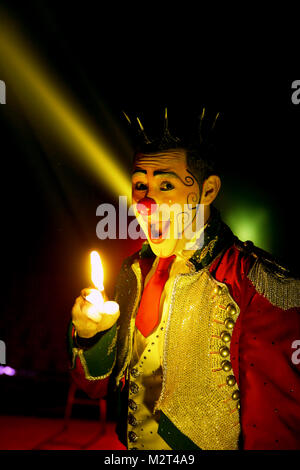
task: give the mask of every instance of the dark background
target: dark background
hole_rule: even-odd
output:
[[[145,124],[163,114],[164,106],[168,106],[170,127],[173,117],[184,122],[188,120],[189,110],[206,108],[221,112],[220,132],[222,144],[223,176],[222,192],[217,202],[225,220],[238,229],[244,213],[249,220],[249,239],[252,233],[251,222],[257,227],[253,241],[298,271],[300,257],[298,249],[298,177],[300,108],[291,103],[291,80],[283,79],[254,67],[244,72],[237,61],[235,69],[225,60],[222,64],[212,57],[211,66],[204,64],[203,55],[206,46],[201,34],[201,25],[190,25],[186,18],[179,15],[176,21],[152,10],[130,11],[118,5],[111,8],[91,2],[76,4],[65,2],[12,2],[4,8],[15,19],[34,48],[92,120],[96,126],[114,145],[124,168],[129,168],[130,147],[126,139],[116,138],[125,128],[121,117],[121,109],[137,111]],[[7,104],[0,107],[1,199],[1,263],[2,281],[0,337],[7,345],[7,364],[17,370],[16,377],[0,377],[1,397],[0,412],[13,414],[60,415],[63,411],[69,381],[65,337],[72,304],[82,288],[89,285],[88,254],[91,249],[99,249],[110,267],[107,273],[106,290],[112,296],[115,279],[123,258],[136,250],[138,244],[115,240],[98,240],[96,233],[96,207],[103,202],[116,202],[113,195],[104,190],[99,180],[65,157],[63,146],[54,141],[43,143],[28,121],[5,76],[5,65],[0,56],[0,78],[7,82]],[[191,10],[188,14],[189,21],[194,17]]]

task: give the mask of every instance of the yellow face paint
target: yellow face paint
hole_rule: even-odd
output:
[[[197,181],[187,168],[185,151],[179,149],[158,153],[137,155],[133,169],[132,182],[132,200],[135,205],[146,197],[153,199],[159,208],[150,216],[140,214],[136,209],[136,216],[147,237],[153,251],[158,257],[167,257],[180,252],[185,246],[187,242],[186,235],[186,228],[192,226],[200,199],[200,190]]]

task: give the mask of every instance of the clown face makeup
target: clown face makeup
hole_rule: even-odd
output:
[[[179,253],[186,248],[187,244],[203,224],[203,217],[199,216],[200,211],[200,190],[198,182],[187,167],[185,151],[179,149],[150,154],[138,154],[135,161],[132,177],[132,196],[135,214],[151,246],[153,252],[160,257],[166,257]]]

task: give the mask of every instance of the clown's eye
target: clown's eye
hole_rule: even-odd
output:
[[[138,183],[135,184],[135,189],[139,191],[146,191],[148,189],[146,184],[138,182]]]
[[[174,187],[172,183],[165,181],[166,182],[162,182],[160,188],[161,191],[169,191],[173,189],[174,189]]]

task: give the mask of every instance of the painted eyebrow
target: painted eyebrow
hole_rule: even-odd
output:
[[[175,172],[168,170],[156,170],[156,172],[155,170],[153,174],[154,176],[161,175],[168,175],[173,176],[177,178],[179,178],[179,177]]]
[[[168,175],[173,176],[177,178],[179,178],[179,176],[174,172],[170,170],[155,170],[153,173],[154,176],[164,175]],[[132,175],[137,174],[135,173],[140,173],[147,174],[147,171],[140,168],[136,168],[133,172]]]
[[[135,173],[140,173],[147,174],[147,171],[137,167],[132,173],[133,176]]]

